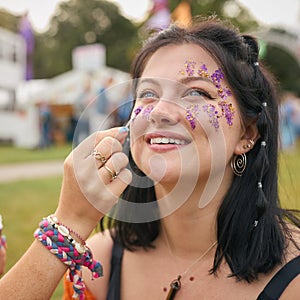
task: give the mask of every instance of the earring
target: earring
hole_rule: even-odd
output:
[[[243,149],[249,149],[253,147],[255,143],[252,139],[247,140],[250,142],[246,145],[243,145]]]
[[[242,155],[234,155],[231,160],[231,167],[233,171],[234,174],[238,176],[242,176],[244,171],[245,171],[247,161],[245,153],[240,154]]]

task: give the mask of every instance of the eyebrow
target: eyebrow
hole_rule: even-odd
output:
[[[213,85],[214,85],[211,79],[209,78],[198,76],[189,76],[179,79],[179,83],[183,84],[187,84],[193,81],[204,81],[209,83]],[[158,86],[159,84],[159,82],[157,78],[144,78],[140,80],[139,80],[137,84],[137,89],[141,84],[146,83],[150,83]]]
[[[190,76],[182,78],[179,81],[180,83],[185,84],[189,83],[193,81],[203,81],[213,84],[212,80],[210,78],[198,76]]]

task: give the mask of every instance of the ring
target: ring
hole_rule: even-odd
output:
[[[104,168],[109,172],[111,176],[111,180],[112,180],[116,179],[119,173],[119,172],[112,171],[107,165],[104,165]]]
[[[94,158],[98,160],[103,164],[106,162],[106,158],[96,149],[94,149],[91,154],[92,156],[93,154]]]

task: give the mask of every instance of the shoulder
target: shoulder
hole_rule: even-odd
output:
[[[90,272],[87,268],[83,268],[83,275],[84,281],[88,290],[95,296],[95,298],[99,300],[106,299],[109,284],[110,272],[110,264],[112,253],[113,241],[108,230],[97,233],[91,236],[87,241],[87,245],[91,250],[93,254],[93,257],[95,260],[100,262],[103,268],[103,277],[96,279],[92,280]]]

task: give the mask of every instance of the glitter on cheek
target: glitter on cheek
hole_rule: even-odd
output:
[[[218,111],[214,105],[210,104],[206,104],[202,106],[204,112],[206,112],[209,118],[209,121],[216,130],[220,127],[219,122],[220,115]]]
[[[193,104],[195,105],[189,105],[186,109],[186,120],[188,120],[190,124],[192,129],[194,130],[196,127],[196,117],[199,115],[200,109],[198,104]]]
[[[235,112],[235,110],[232,104],[233,103],[228,103],[228,102],[223,100],[218,102],[218,106],[219,106],[222,112],[222,116],[224,116],[228,125],[231,126],[233,125],[233,120]]]
[[[150,105],[145,108],[144,109],[142,113],[142,118],[148,120],[150,119],[150,115],[152,111],[154,108],[154,106],[152,105]]]

